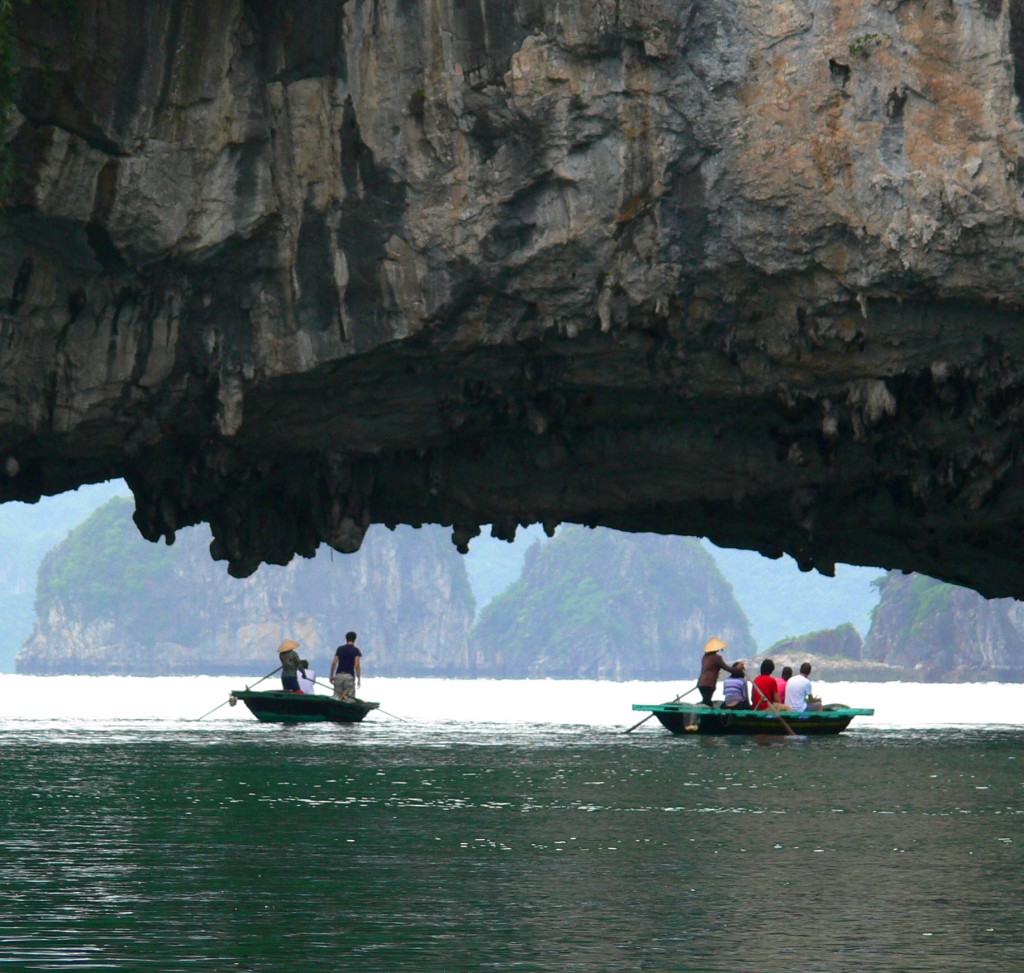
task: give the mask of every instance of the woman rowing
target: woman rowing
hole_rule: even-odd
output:
[[[697,684],[704,705],[711,706],[713,696],[720,672],[724,670],[733,676],[737,676],[742,670],[737,671],[737,666],[726,663],[720,654],[723,649],[727,647],[727,643],[717,637],[712,637],[704,644],[702,665]]]

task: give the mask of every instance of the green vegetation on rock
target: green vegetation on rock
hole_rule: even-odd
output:
[[[766,654],[772,657],[779,657],[797,663],[804,661],[809,657],[858,662],[862,657],[863,642],[860,635],[851,623],[844,623],[838,627],[820,630],[796,637],[779,641],[772,646]],[[834,673],[834,667],[827,671]]]
[[[372,528],[360,552],[339,556],[325,549],[312,559],[297,558],[287,566],[265,565],[249,579],[234,579],[209,554],[210,531],[205,527],[184,529],[172,547],[143,541],[131,519],[132,501],[115,498],[101,507],[46,556],[38,574],[36,627],[16,658],[19,673],[117,673],[134,674],[259,673],[277,665],[276,648],[285,636],[296,639],[317,673],[327,673],[333,649],[349,628],[361,633],[372,671],[379,675],[465,675],[468,669],[468,637],[473,617],[473,597],[461,558],[441,528]]]
[[[911,627],[917,629],[926,624],[937,615],[949,609],[956,586],[923,575],[915,574],[910,577],[909,595],[914,604],[913,616],[911,622]]]
[[[135,504],[127,498],[118,497],[110,500],[96,511],[87,521],[70,532],[65,540],[47,555],[40,572],[36,598],[36,615],[46,615],[58,599],[85,617],[101,615],[116,607],[145,603],[148,609],[131,621],[145,630],[135,633],[143,639],[155,637],[164,627],[175,622],[175,616],[168,616],[166,595],[174,583],[174,550],[164,545],[142,542],[131,516]]]
[[[1024,611],[1020,602],[1008,598],[987,600],[972,590],[913,573],[890,572],[878,585],[881,596],[864,648],[864,658],[904,669],[912,678],[936,681],[1024,681]]]
[[[143,541],[131,520],[132,504],[120,483],[82,489],[35,505],[7,504],[0,513],[0,619],[12,653],[30,634],[34,566],[43,561],[35,591],[37,619],[21,671],[250,672],[263,665],[280,635],[298,632],[323,674],[331,641],[343,628],[356,627],[372,642],[377,674],[581,678],[677,678],[694,672],[703,640],[712,632],[727,639],[731,659],[755,655],[747,619],[716,561],[722,557],[753,613],[766,622],[766,601],[797,631],[811,619],[866,608],[860,590],[869,584],[880,599],[865,643],[849,621],[773,643],[765,653],[798,661],[813,657],[819,679],[1024,679],[1024,610],[1012,599],[985,600],[972,591],[920,575],[891,572],[870,582],[871,569],[859,569],[853,588],[747,552],[720,551],[690,539],[565,526],[552,541],[526,530],[514,545],[479,537],[467,557],[458,556],[442,528],[373,528],[359,555],[338,555],[326,550],[311,561],[297,560],[287,567],[265,566],[251,580],[232,580],[207,552],[208,529],[187,529],[172,548]],[[471,582],[485,604],[470,635],[475,600]],[[761,561],[763,575],[744,581],[752,558]],[[823,597],[833,583],[833,604]]]
[[[46,498],[35,504],[13,502],[0,505],[0,672],[13,671],[15,655],[32,630],[38,570],[47,552],[63,540],[69,531],[82,522],[111,497],[127,495],[127,488],[122,481],[87,486],[58,496]]]
[[[801,571],[790,556],[770,560],[755,552],[717,547],[704,540],[703,545],[713,556],[721,572],[730,582],[750,621],[754,638],[762,649],[784,639],[800,637],[803,633],[834,628],[846,622],[852,623],[862,637],[866,636],[871,624],[871,613],[879,598],[877,581],[884,576],[883,569],[837,564],[834,578],[813,571]]]
[[[519,529],[514,542],[509,542],[484,534],[472,540],[467,554],[463,556],[468,577],[473,589],[478,609],[482,608],[496,597],[504,592],[519,579],[526,553],[533,544],[546,538],[543,529],[538,525]]]
[[[533,545],[526,555],[522,577],[482,611],[471,640],[478,670],[504,676],[538,676],[580,678],[673,678],[695,666],[704,640],[713,633],[723,636],[735,654],[748,654],[754,649],[747,620],[710,556],[693,539],[619,533],[609,530],[566,527],[553,540]]]

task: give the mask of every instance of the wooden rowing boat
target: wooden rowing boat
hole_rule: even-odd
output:
[[[327,722],[346,723],[361,722],[371,710],[379,708],[379,703],[355,699],[339,700],[331,696],[291,692],[280,690],[266,691],[239,690],[231,692],[230,703],[233,707],[240,699],[260,721],[283,723]]]
[[[736,710],[683,703],[670,702],[659,704],[633,704],[632,710],[653,713],[665,728],[676,734],[693,733],[705,735],[773,734],[788,734],[787,723],[795,735],[833,735],[841,733],[857,715],[874,715],[873,709],[847,707],[840,704],[830,704],[820,711],[793,712],[782,711],[782,721],[772,710]]]

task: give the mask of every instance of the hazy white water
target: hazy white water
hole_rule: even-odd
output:
[[[379,702],[386,712],[418,724],[463,722],[471,724],[555,724],[628,728],[644,716],[631,710],[631,704],[666,701],[691,688],[692,682],[613,682],[574,680],[474,680],[365,678],[360,697]],[[0,674],[0,724],[9,729],[12,721],[194,721],[227,700],[230,690],[255,684],[259,678],[210,677],[31,676]],[[1024,725],[1024,708],[1020,703],[1024,686],[1012,684],[933,685],[898,683],[827,683],[820,680],[813,685],[824,701],[876,709],[875,717],[857,717],[853,728],[903,728],[967,725]],[[242,704],[232,707],[224,704],[204,718],[204,722],[256,721]],[[639,732],[664,732],[653,718]],[[276,675],[254,688],[280,688]],[[389,716],[375,712],[367,720],[389,722]]]

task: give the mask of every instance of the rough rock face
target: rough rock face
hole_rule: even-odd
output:
[[[709,634],[717,634],[729,644],[728,657],[736,660],[755,649],[747,619],[710,555],[694,540],[566,528],[553,541],[529,549],[521,578],[506,592],[485,607],[470,639],[471,655],[477,674],[511,678],[676,679],[683,673],[700,674],[700,651]]]
[[[798,658],[802,659],[808,656],[835,658],[854,661],[862,658],[863,640],[852,624],[846,623],[835,628],[811,633],[798,637],[781,640],[773,645],[767,654],[774,657]]]
[[[370,523],[443,523],[462,547],[483,523],[507,537],[522,523],[567,521],[704,536],[829,571],[835,560],[925,571],[997,595],[1024,595],[1024,481],[1019,430],[1024,419],[1024,199],[1024,137],[1018,93],[1024,89],[1024,5],[1018,0],[811,3],[803,0],[569,0],[221,2],[78,0],[73,17],[18,4],[16,106],[8,127],[13,174],[0,243],[0,499],[32,499],[82,483],[123,475],[136,495],[138,528],[151,540],[203,520],[213,527],[212,553],[238,575],[314,552],[320,540],[352,552]]]
[[[972,590],[942,583],[920,575],[892,573],[882,582],[880,602],[864,645],[864,658],[902,667],[919,678],[934,681],[1024,681],[1024,605],[1012,599],[985,600]]]
[[[463,563],[440,531],[372,530],[359,554],[349,558],[321,556],[282,567],[268,566],[241,582],[232,581],[208,556],[209,533],[204,529],[185,532],[173,549],[157,548],[143,556],[132,556],[131,545],[149,547],[131,528],[130,501],[114,500],[48,555],[40,571],[37,625],[16,659],[21,673],[262,674],[277,666],[276,650],[284,636],[294,638],[319,677],[326,678],[333,652],[349,628],[360,632],[366,675],[465,675],[468,671],[468,638],[473,619],[473,602]]]

